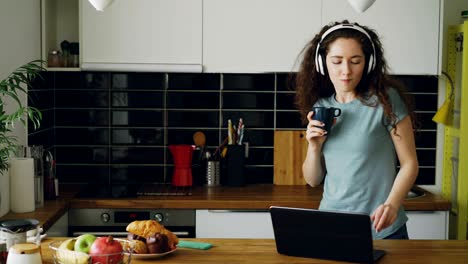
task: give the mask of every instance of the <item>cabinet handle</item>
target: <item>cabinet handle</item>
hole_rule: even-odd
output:
[[[154,63],[150,64],[138,63],[88,63],[84,62],[81,66],[81,70],[94,71],[130,71],[153,72],[189,72],[198,73],[202,72],[202,68],[203,68],[201,64],[162,64]]]

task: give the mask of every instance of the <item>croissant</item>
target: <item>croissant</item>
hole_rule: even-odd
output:
[[[126,227],[126,231],[131,233],[142,237],[147,238],[151,235],[157,233],[165,234],[168,238],[168,244],[171,249],[175,248],[179,241],[178,237],[170,231],[165,228],[165,227],[155,220],[142,220],[140,221],[133,221]]]
[[[125,245],[125,249],[127,250],[132,247],[133,249],[133,253],[140,254],[146,254],[148,253],[148,249],[146,243],[140,240],[132,240],[127,244]]]

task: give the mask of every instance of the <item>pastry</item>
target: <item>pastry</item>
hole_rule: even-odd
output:
[[[141,220],[137,221],[134,221],[129,224],[126,229],[129,234],[128,238],[131,240],[145,240],[148,248],[148,243],[153,244],[158,240],[158,246],[157,250],[161,250],[159,248],[166,250],[158,253],[162,253],[170,250],[175,249],[179,241],[177,236],[173,233],[165,228],[165,227],[155,220]],[[162,241],[167,241],[167,246],[161,245]],[[152,245],[154,250],[157,246]],[[151,238],[150,243],[147,239]]]

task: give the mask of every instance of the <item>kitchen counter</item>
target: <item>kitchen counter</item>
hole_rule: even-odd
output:
[[[44,207],[38,208],[35,211],[27,213],[15,213],[11,211],[2,217],[0,217],[0,220],[13,219],[36,219],[39,221],[39,225],[46,231],[63,215],[68,211],[69,205],[69,199],[57,199],[59,200],[45,201]]]
[[[306,186],[280,186],[269,184],[249,185],[242,187],[193,187],[191,196],[142,196],[132,199],[81,199],[75,198],[70,201],[70,207],[75,208],[162,208],[187,209],[236,209],[267,210],[271,205],[295,207],[308,208],[314,209],[318,208],[322,195],[323,190],[321,186],[313,188]],[[441,196],[427,192],[424,196],[406,200],[405,199],[404,206],[406,210],[426,211],[443,210],[450,210],[450,202],[445,199]]]
[[[1,218],[2,219],[35,218],[39,220],[41,225],[46,230],[70,208],[132,208],[136,209],[161,208],[186,209],[219,209],[234,210],[238,209],[247,210],[267,210],[270,205],[310,208],[318,208],[322,192],[322,187],[313,188],[306,186],[278,186],[264,184],[266,185],[248,185],[244,187],[193,187],[191,196],[141,196],[131,199],[80,199],[74,197],[78,190],[71,188],[61,188],[61,195],[60,199],[51,201],[46,201],[44,207],[36,209],[34,212],[17,214],[11,212]],[[448,211],[450,208],[450,202],[441,196],[427,192],[424,196],[411,199],[405,200],[404,205],[406,210],[411,211]]]
[[[269,263],[341,263],[337,262],[306,258],[293,257],[277,254],[274,240],[268,239],[186,239],[191,240],[211,243],[214,246],[208,250],[198,250],[181,248],[173,253],[157,259],[151,260],[144,260],[132,259],[131,264],[148,263],[152,261],[159,263],[179,263],[183,264],[190,263],[194,264],[201,263],[254,263],[258,264]],[[386,255],[379,260],[378,264],[391,263],[468,263],[468,241],[464,240],[407,240],[403,241],[399,240],[375,240],[373,246],[377,249],[382,249],[386,251]],[[65,238],[49,238],[41,241],[43,264],[53,264],[53,251],[48,248],[50,243],[59,239],[64,240]]]

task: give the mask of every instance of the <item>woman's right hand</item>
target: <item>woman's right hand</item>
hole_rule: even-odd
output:
[[[325,126],[323,125],[325,124],[320,121],[311,119],[313,118],[314,112],[310,111],[307,116],[307,118],[309,122],[307,126],[306,134],[306,138],[309,143],[310,144],[314,145],[317,147],[321,147],[324,142],[326,139],[327,132],[323,129],[321,127]]]

